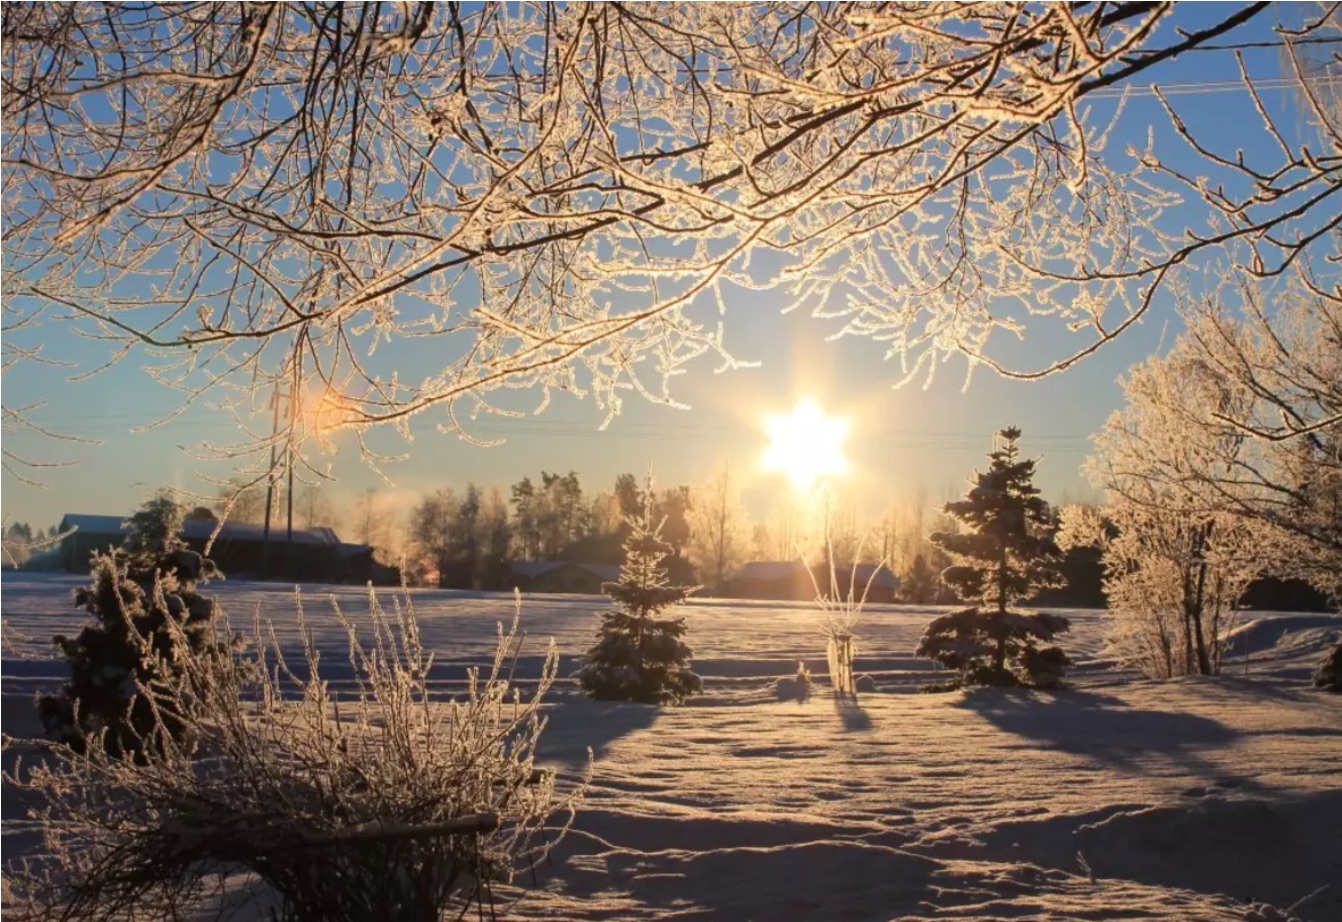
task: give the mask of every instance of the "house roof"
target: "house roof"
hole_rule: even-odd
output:
[[[75,527],[81,533],[105,536],[123,536],[128,533],[127,518],[109,515],[69,513],[64,515],[58,528],[63,532]],[[333,547],[346,554],[352,553],[351,549],[366,546],[343,544],[332,528],[316,527],[309,529],[293,529],[292,540],[294,544],[322,545]],[[265,539],[264,526],[251,523],[225,522],[215,540],[216,544],[235,542],[261,542]],[[208,539],[218,523],[210,520],[192,520],[184,523],[180,533],[185,538]],[[272,522],[269,541],[286,544],[289,540],[286,528]]]
[[[870,586],[897,589],[901,584],[901,579],[887,567],[870,564],[859,564],[856,569],[855,582],[865,587],[870,579]]]
[[[809,579],[806,568],[800,560],[782,561],[754,561],[746,563],[728,575],[728,580],[747,579],[767,582],[800,579]],[[871,564],[858,564],[855,570],[855,583],[864,588],[870,579],[870,586],[894,589],[899,588],[900,580],[888,567]],[[854,573],[852,565],[836,564],[836,574],[847,581],[849,574]],[[816,578],[823,588],[829,582],[826,574],[822,580],[823,564],[816,567]]]
[[[509,563],[510,571],[513,575],[528,578],[535,578],[563,565],[564,561],[540,560],[538,561],[513,561]]]
[[[728,575],[728,580],[747,579],[766,581],[787,580],[806,576],[806,569],[799,559],[786,561],[752,561],[742,565]]]
[[[127,530],[124,517],[104,515],[67,513],[62,518],[57,530],[63,533],[73,528],[86,534],[111,535],[125,534]]]
[[[591,564],[572,561],[552,560],[542,560],[538,561],[514,561],[510,563],[511,575],[532,579],[564,567],[572,567],[586,572],[604,581],[615,581],[619,579],[620,569],[619,565],[603,564]]]

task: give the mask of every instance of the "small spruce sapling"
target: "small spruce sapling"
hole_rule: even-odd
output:
[[[685,630],[684,618],[659,618],[661,611],[683,601],[699,587],[670,585],[663,562],[673,550],[661,537],[661,524],[652,520],[654,498],[650,478],[644,491],[642,512],[626,518],[631,532],[624,543],[625,557],[619,581],[603,583],[603,591],[616,605],[603,614],[597,643],[588,651],[583,665],[575,676],[581,686],[593,699],[658,704],[677,704],[701,690],[701,680],[689,667],[693,650],[682,640]]]
[[[1071,627],[1067,618],[1047,613],[1027,613],[1010,610],[1012,604],[1032,597],[1041,589],[1064,584],[1060,569],[1063,556],[1050,534],[1049,508],[1033,485],[1034,461],[1020,458],[1017,443],[1021,431],[1013,427],[1002,430],[988,470],[979,474],[965,499],[947,504],[943,510],[967,526],[966,534],[934,533],[930,540],[957,561],[942,573],[942,579],[964,600],[975,606],[936,619],[929,624],[916,652],[960,673],[958,684],[1051,687],[1059,684],[1069,660],[1057,646],[1042,646]]]
[[[197,586],[218,573],[212,562],[191,550],[177,537],[181,524],[180,509],[163,490],[144,504],[128,521],[129,535],[122,549],[92,555],[92,584],[74,591],[75,603],[95,618],[72,639],[60,635],[53,639],[71,669],[71,679],[59,695],[40,696],[36,706],[47,736],[83,752],[91,736],[101,734],[102,744],[111,755],[135,754],[161,730],[176,738],[185,723],[179,708],[191,698],[174,692],[183,672],[183,658],[213,650],[210,622],[215,611],[214,601],[197,593]]]

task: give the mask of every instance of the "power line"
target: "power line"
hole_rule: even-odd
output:
[[[1303,83],[1313,86],[1342,84],[1342,75],[1327,75],[1300,79],[1289,77],[1279,77],[1252,79],[1247,83],[1242,79],[1217,81],[1196,81],[1183,83],[1131,85],[1124,87],[1105,87],[1085,95],[1084,99],[1105,98],[1132,98],[1153,97],[1157,95],[1157,91],[1166,96],[1202,95],[1227,92],[1246,91],[1251,87],[1256,91],[1293,89]]]
[[[1210,44],[1193,46],[1186,51],[1227,51],[1304,45],[1329,44],[1342,44],[1342,38],[1332,37],[1313,37],[1306,38],[1254,41],[1226,44]],[[1142,52],[1148,54],[1156,54],[1155,49]]]

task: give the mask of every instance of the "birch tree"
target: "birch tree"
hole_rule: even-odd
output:
[[[433,409],[445,431],[467,436],[478,414],[515,412],[500,389],[587,394],[609,417],[629,394],[675,404],[670,378],[700,355],[736,362],[718,319],[740,287],[775,289],[781,302],[835,318],[840,333],[880,340],[899,363],[894,381],[930,374],[947,355],[1028,379],[1061,370],[1102,348],[1143,317],[1182,267],[1223,259],[1257,279],[1300,270],[1338,250],[1342,131],[1336,103],[1335,5],[1269,39],[1283,49],[1284,78],[1245,82],[1272,150],[1240,158],[1190,131],[1176,97],[1149,86],[1157,66],[1183,55],[1240,48],[1244,32],[1288,8],[1263,2],[1225,5],[1195,30],[1172,28],[1172,2],[1027,3],[509,4],[11,4],[3,14],[4,369],[43,360],[41,324],[65,324],[106,344],[106,364],[134,356],[191,403],[209,394],[233,410],[260,468],[276,444],[285,465],[337,428],[363,433]],[[1110,145],[1114,103],[1090,103],[1127,91],[1158,96],[1182,156],[1149,143]],[[1070,334],[1056,354],[1033,348],[1022,366],[1007,364],[999,342],[1054,323]],[[1292,85],[1312,138],[1277,123],[1261,92]],[[435,365],[404,376],[389,354],[410,337],[434,338]],[[275,434],[251,420],[270,386],[296,396]],[[5,408],[7,431],[38,426],[24,407]],[[5,465],[20,474],[37,462],[5,450]]]
[[[1088,462],[1089,478],[1106,492],[1106,515],[1116,534],[1108,535],[1093,526],[1099,514],[1089,514],[1089,528],[1075,509],[1069,511],[1063,530],[1070,544],[1098,543],[1104,550],[1105,588],[1114,622],[1113,639],[1120,654],[1154,677],[1219,673],[1222,645],[1241,595],[1258,574],[1296,575],[1300,566],[1291,560],[1308,541],[1273,521],[1295,503],[1289,470],[1269,459],[1280,447],[1292,456],[1318,434],[1301,435],[1279,441],[1253,435],[1234,419],[1264,421],[1256,394],[1283,365],[1266,366],[1249,360],[1246,351],[1220,348],[1255,340],[1228,317],[1208,308],[1189,311],[1189,328],[1166,355],[1153,357],[1135,368],[1123,382],[1126,407],[1112,415],[1096,442],[1096,453]],[[1286,391],[1276,391],[1277,400],[1289,399]]]
[[[1250,580],[1258,574],[1301,579],[1334,598],[1342,597],[1342,332],[1342,300],[1320,296],[1320,289],[1287,289],[1269,304],[1251,289],[1185,302],[1186,329],[1166,355],[1150,358],[1123,381],[1127,405],[1107,422],[1090,465],[1091,480],[1106,490],[1108,509],[1120,536],[1106,549],[1110,600],[1120,611],[1169,606],[1197,624],[1204,612],[1214,622],[1227,616]],[[1161,592],[1150,584],[1157,559],[1170,566],[1171,590]],[[1198,653],[1198,671],[1215,670],[1215,658]]]
[[[747,516],[739,498],[739,484],[734,481],[730,468],[724,467],[713,474],[707,482],[694,490],[691,509],[689,554],[703,583],[714,592],[722,592],[728,572],[745,562],[749,547],[749,534],[747,530]]]

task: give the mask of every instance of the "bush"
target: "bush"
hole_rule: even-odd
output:
[[[539,704],[555,676],[557,655],[551,646],[536,695],[524,703],[505,678],[517,631],[502,632],[488,675],[471,674],[466,694],[453,702],[432,702],[427,682],[433,657],[423,649],[410,603],[387,614],[370,593],[372,644],[364,644],[352,623],[336,610],[348,637],[356,695],[339,699],[318,673],[319,655],[299,609],[304,665],[291,667],[258,617],[253,632],[256,654],[246,658],[191,656],[182,661],[185,680],[168,702],[183,714],[181,742],[165,734],[137,760],[115,758],[102,745],[89,745],[83,755],[68,746],[52,745],[50,758],[23,771],[17,766],[4,780],[37,796],[46,855],[40,861],[6,868],[17,918],[175,919],[221,900],[223,874],[240,869],[252,872],[279,898],[281,918],[298,922],[325,920],[437,920],[446,908],[467,906],[489,893],[489,884],[542,855],[567,826],[548,823],[559,809],[571,811],[579,793],[558,797],[553,775],[534,766],[535,747],[543,725]],[[182,707],[188,687],[196,707]]]
[[[782,677],[775,681],[774,687],[777,698],[781,701],[795,701],[803,703],[809,700],[813,691],[813,680],[810,672],[804,662],[799,661],[796,674],[792,677]]]

